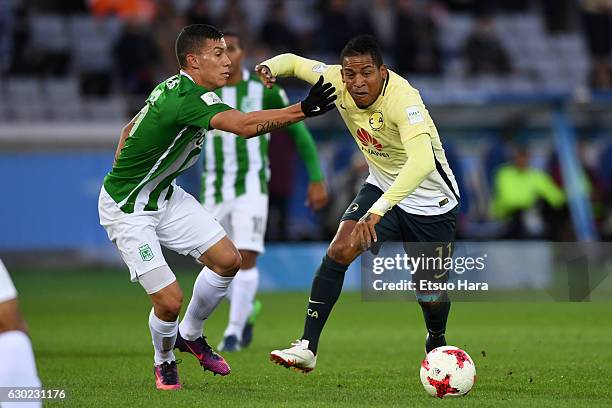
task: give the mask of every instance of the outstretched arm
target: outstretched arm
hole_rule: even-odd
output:
[[[336,98],[335,89],[330,83],[323,83],[323,75],[319,79],[311,89],[308,95],[301,103],[292,105],[282,109],[274,109],[244,113],[234,109],[229,110],[217,113],[212,117],[209,127],[230,132],[243,137],[248,138],[271,132],[271,131],[291,125],[300,121],[308,117],[312,117],[320,115],[332,109]]]
[[[327,65],[319,61],[307,59],[296,55],[287,53],[288,54],[282,54],[262,62],[255,67],[255,70],[266,87],[270,88],[276,83],[276,77],[296,77],[313,85],[322,74],[326,81],[331,82],[336,86],[335,81],[340,78],[340,66],[336,65]]]

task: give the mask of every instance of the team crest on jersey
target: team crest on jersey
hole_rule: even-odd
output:
[[[372,129],[376,131],[381,129],[384,125],[384,120],[382,112],[378,111],[376,111],[370,116],[369,120],[369,124]]]
[[[153,259],[154,258],[154,254],[152,250],[148,244],[139,247],[139,252],[141,257],[143,261],[149,261]]]

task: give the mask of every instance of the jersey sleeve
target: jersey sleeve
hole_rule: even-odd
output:
[[[321,75],[324,77],[325,82],[330,82],[338,90],[342,82],[340,65],[328,65],[322,62],[301,57],[294,54],[282,54],[262,62],[258,65],[264,65],[269,68],[274,76],[285,77],[295,77],[315,85]]]
[[[430,139],[426,133],[421,133],[403,143],[408,158],[395,179],[389,188],[372,206],[368,212],[382,216],[394,206],[415,190],[431,172],[435,170],[435,161]]]
[[[409,140],[423,133],[430,134],[429,123],[429,114],[423,103],[418,91],[407,85],[402,85],[395,89],[389,89],[393,93],[390,96],[391,102],[390,121],[397,126],[403,145]]]
[[[182,124],[187,124],[210,130],[210,122],[214,115],[221,112],[233,109],[233,108],[223,103],[219,97],[213,92],[192,92],[186,96],[178,111],[177,120]]]

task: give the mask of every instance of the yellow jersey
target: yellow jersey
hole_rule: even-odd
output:
[[[421,215],[434,215],[446,213],[458,204],[459,194],[457,183],[446,158],[438,132],[417,90],[411,86],[409,82],[391,70],[381,93],[372,105],[364,109],[358,108],[343,82],[340,65],[328,65],[321,62],[300,57],[293,54],[282,54],[259,64],[268,67],[274,76],[293,76],[314,84],[321,75],[336,88],[337,98],[335,104],[341,116],[359,148],[367,160],[370,173],[366,181],[378,187],[385,192],[382,199],[386,201],[382,212],[373,207],[370,212],[382,215],[396,203],[403,210],[409,213]],[[406,164],[411,153],[407,147],[412,139],[421,135],[428,135],[435,165],[431,164],[421,176],[415,178]],[[420,158],[412,156],[413,161]]]

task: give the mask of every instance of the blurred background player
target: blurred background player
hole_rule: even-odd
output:
[[[16,290],[2,260],[0,260],[0,359],[3,367],[0,371],[0,387],[40,387],[41,383],[38,377],[31,341],[27,333],[26,323],[21,314],[18,304]],[[32,408],[41,406],[41,402],[2,402],[0,406],[5,408],[12,407]]]
[[[249,140],[228,132],[215,131],[204,140],[205,162],[202,177],[200,199],[205,208],[222,224],[241,254],[242,260],[241,268],[228,289],[227,297],[230,302],[229,322],[224,334],[224,338],[219,347],[219,351],[239,351],[241,347],[247,347],[251,340],[253,324],[261,304],[254,302],[259,280],[259,273],[256,263],[258,255],[264,252],[264,239],[268,215],[268,184],[270,172],[268,155],[269,133]],[[284,90],[277,85],[270,88],[265,87],[257,77],[241,66],[245,54],[238,33],[224,33],[227,48],[226,52],[231,62],[229,79],[226,86],[217,90],[217,95],[227,104],[246,113],[254,110],[283,108],[290,104]],[[305,124],[300,122],[286,128],[286,132],[291,136],[306,167],[310,182],[307,193],[307,204],[314,210],[319,210],[327,204],[327,192],[314,141]]]
[[[320,79],[303,102],[283,109],[243,113],[227,105],[212,91],[226,84],[231,63],[225,52],[226,46],[222,33],[213,26],[197,24],[185,27],[179,34],[176,43],[176,54],[181,72],[159,84],[151,93],[144,106],[122,131],[112,169],[105,177],[99,198],[100,221],[130,270],[132,282],[138,281],[150,296],[153,306],[149,316],[149,325],[154,347],[154,373],[158,390],[172,390],[181,388],[173,348],[193,354],[204,369],[222,375],[230,374],[230,368],[223,358],[212,350],[203,336],[202,324],[216,308],[240,266],[240,254],[219,223],[195,199],[176,184],[176,178],[197,161],[207,131],[214,128],[231,132],[247,138],[268,132],[325,112],[333,108],[333,87]],[[165,260],[161,245],[183,255],[190,255],[205,265],[195,281],[192,298],[179,326],[178,319],[182,304],[183,294],[174,274]]]
[[[276,80],[276,76],[294,76],[313,84],[321,74],[337,88],[338,96],[336,104],[342,118],[369,165],[370,174],[359,192],[344,214],[337,232],[315,276],[310,294],[303,335],[287,349],[273,351],[270,358],[276,363],[308,372],[315,368],[318,341],[326,321],[341,292],[345,273],[350,263],[375,242],[400,241],[409,246],[413,243],[437,243],[432,245],[450,246],[455,239],[456,218],[459,201],[458,187],[445,155],[437,130],[417,91],[404,79],[384,66],[379,46],[373,36],[363,35],[352,38],[341,51],[341,65],[329,65],[290,54],[283,54],[263,62],[256,68],[265,84],[271,86]],[[417,298],[422,309],[427,329],[426,352],[446,344],[445,333],[450,304],[446,291],[428,292],[416,290]],[[437,271],[433,279],[448,279],[447,271]],[[428,276],[421,276],[417,273],[412,279],[429,280]]]

